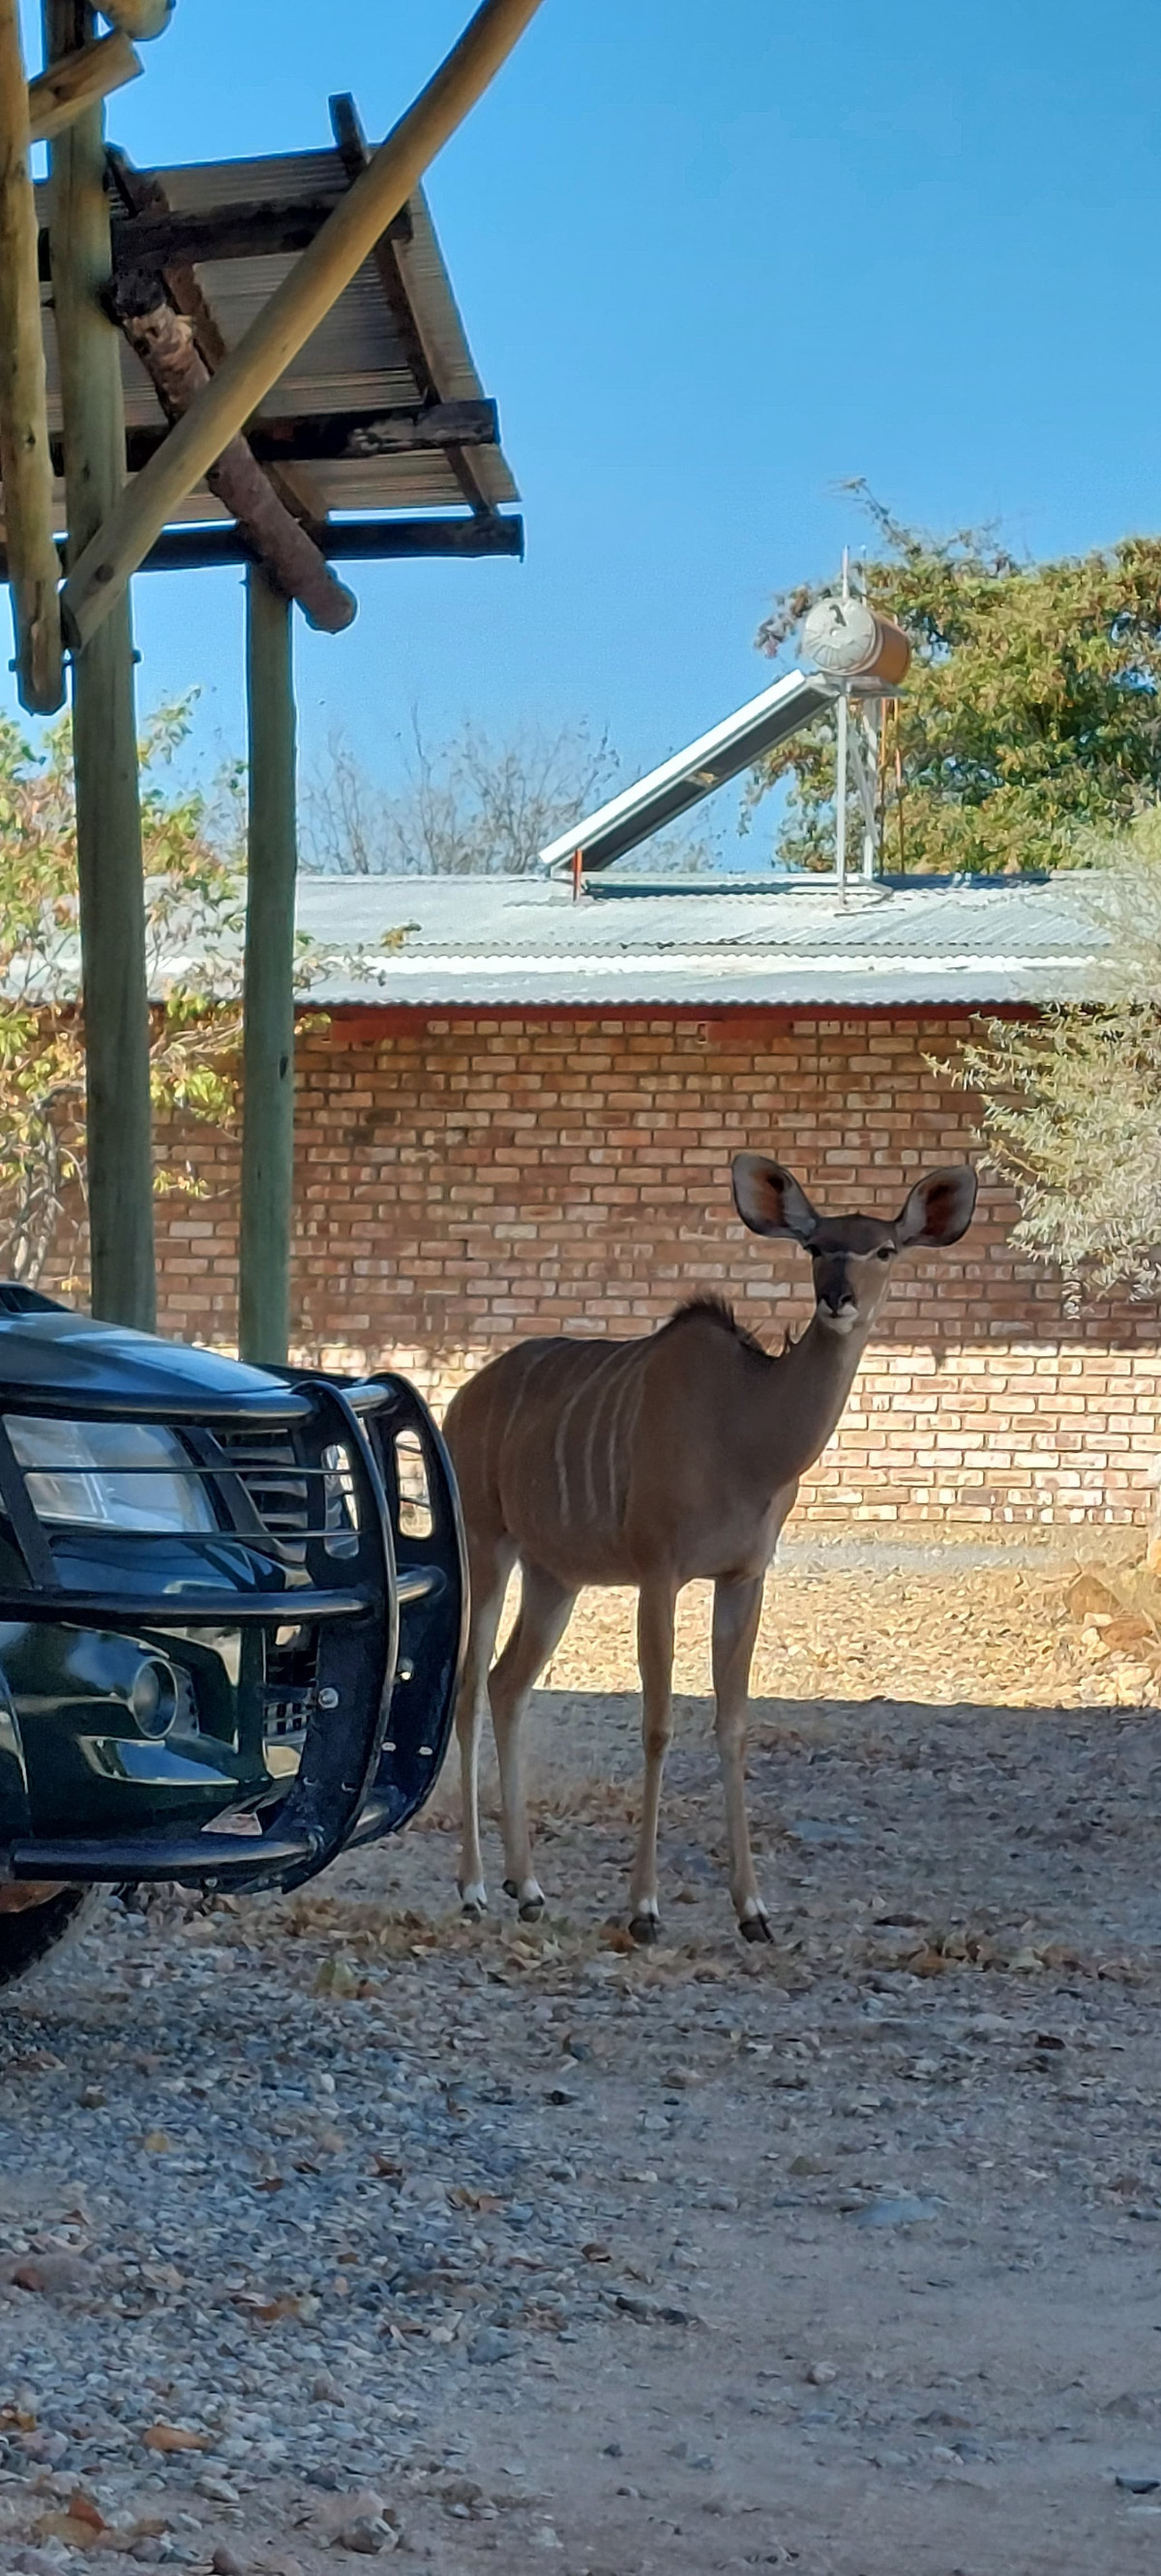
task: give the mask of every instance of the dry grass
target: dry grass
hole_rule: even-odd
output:
[[[769,1579],[752,1680],[755,1698],[900,1699],[947,1706],[967,1700],[998,1705],[1133,1705],[1156,1698],[1161,1687],[1161,1584],[1146,1564],[1088,1562],[1065,1571],[1012,1566],[960,1567],[950,1546],[945,1564],[933,1570],[874,1569],[778,1572]],[[559,1692],[631,1692],[637,1690],[633,1591],[621,1588],[584,1593],[542,1685]],[[679,1602],[674,1688],[682,1695],[703,1695],[709,1688],[710,1586],[691,1585]]]

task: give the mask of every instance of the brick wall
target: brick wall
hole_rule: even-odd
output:
[[[697,1288],[725,1293],[746,1323],[774,1343],[807,1313],[805,1258],[743,1233],[729,1199],[729,1158],[741,1145],[776,1151],[822,1205],[895,1208],[920,1170],[970,1150],[972,1106],[924,1061],[954,1049],[967,1013],[753,1011],[441,1015],[373,1009],[344,1012],[301,1040],[295,1300],[300,1355],[338,1365],[398,1364],[441,1401],[464,1374],[515,1337],[538,1332],[645,1333]],[[800,1510],[819,1520],[1063,1523],[1150,1520],[1158,1459],[1161,1346],[1151,1310],[1107,1304],[1079,1321],[1067,1315],[1058,1282],[1010,1246],[1011,1202],[993,1188],[969,1237],[949,1255],[905,1263],[837,1439],[804,1489]],[[161,1210],[163,1328],[228,1344],[233,1330],[237,1173],[230,1144],[194,1133],[182,1140],[212,1194]]]

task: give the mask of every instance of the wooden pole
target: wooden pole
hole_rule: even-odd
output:
[[[151,1330],[155,1319],[150,1070],[144,898],[130,602],[125,588],[99,632],[73,658],[73,732],[85,1041],[92,1311],[110,1320]],[[119,334],[101,306],[112,272],[101,109],[89,108],[51,148],[50,228],[55,317],[61,383],[70,558],[78,554],[119,498],[123,478],[124,436]],[[45,0],[46,55],[54,61],[88,37],[92,18],[84,0]]]
[[[244,1360],[267,1365],[285,1363],[289,1344],[294,1138],[294,958],[297,857],[295,718],[291,605],[258,566],[247,570],[248,870],[244,974],[243,1133],[239,1281],[239,1350]]]
[[[174,6],[174,0],[108,0],[108,5],[102,5],[102,13],[116,29],[138,40],[152,39],[166,31]]]
[[[242,436],[232,439],[207,474],[210,489],[229,511],[285,594],[299,602],[311,626],[332,633],[344,630],[355,619],[358,604],[352,592],[335,577],[307,530],[291,515]],[[116,307],[126,336],[154,383],[169,418],[181,417],[212,377],[197,348],[192,322],[166,300],[160,279],[136,281],[138,290],[152,298],[143,310],[132,310],[132,299],[115,289]]]
[[[104,520],[71,572],[62,599],[69,641],[84,642],[96,629],[164,526],[317,328],[416,186],[425,169],[488,85],[540,5],[540,0],[484,0],[450,54],[368,164],[190,409]]]
[[[31,137],[34,142],[50,140],[65,130],[84,109],[95,104],[142,74],[143,66],[126,34],[115,32],[76,49],[33,80],[28,89]]]
[[[59,569],[54,542],[52,505],[53,482],[48,430],[38,268],[38,228],[30,165],[29,105],[20,38],[18,0],[0,0],[0,466],[19,697],[24,708],[41,715],[54,713],[64,701],[64,683],[58,586]]]

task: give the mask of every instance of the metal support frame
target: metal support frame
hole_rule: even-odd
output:
[[[149,1330],[156,1316],[150,1075],[150,1035],[130,593],[125,587],[73,662],[73,728],[85,1041],[92,1311],[102,1318]],[[78,556],[120,500],[125,453],[119,334],[102,307],[112,269],[102,107],[88,108],[51,146],[52,255],[71,553]],[[45,0],[46,57],[51,64],[92,38],[92,13],[85,0]]]
[[[848,881],[848,793],[853,780],[862,814],[861,876],[865,883],[873,883],[878,873],[881,830],[875,787],[882,695],[864,685],[856,690],[843,683],[836,702],[835,881],[842,892]],[[826,878],[812,877],[811,884],[826,883]]]
[[[294,1134],[294,960],[297,859],[295,717],[291,604],[253,564],[246,575],[246,651],[249,778],[248,875],[244,976],[243,1121],[239,1271],[239,1349],[243,1359],[265,1365],[285,1363],[289,1346]]]

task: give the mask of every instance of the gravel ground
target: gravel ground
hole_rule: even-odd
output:
[[[801,1562],[773,1587],[753,1733],[752,1806],[777,1941],[757,1954],[731,1932],[696,1600],[683,1631],[678,1730],[663,1821],[664,1948],[638,1956],[621,1930],[638,1767],[623,1598],[586,1607],[534,1708],[538,1858],[553,1912],[545,1927],[461,1927],[449,1903],[456,1856],[450,1794],[406,1838],[344,1865],[298,1899],[121,1909],[7,2004],[0,2025],[0,2563],[34,2576],[96,2572],[111,2551],[145,2564],[335,2576],[347,2553],[421,2559],[448,2576],[541,2552],[569,2576],[679,2576],[788,2565],[810,2576],[1103,2576],[1154,2564],[1161,2544],[1161,2151],[1156,1814],[1161,1722],[1153,1706],[1122,1705],[1124,1654],[1102,1640],[1144,1597],[1133,1569],[1100,1569],[1115,1606],[1067,1605],[1077,1568],[871,1562],[856,1570]]]

